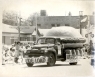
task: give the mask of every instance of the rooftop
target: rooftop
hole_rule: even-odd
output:
[[[2,32],[13,33],[18,33],[18,26],[13,26],[5,24],[2,24]],[[29,34],[34,32],[35,28],[35,26],[20,26],[20,33],[24,33]]]

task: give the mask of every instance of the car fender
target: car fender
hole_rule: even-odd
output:
[[[46,54],[47,55],[50,53],[54,54],[54,55],[57,60],[57,53],[55,49],[53,48],[48,48]]]

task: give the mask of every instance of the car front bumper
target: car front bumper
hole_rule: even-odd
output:
[[[28,63],[34,63],[32,64],[37,63],[44,63],[48,62],[48,57],[44,56],[39,56],[41,57],[29,57],[25,58],[25,62]]]

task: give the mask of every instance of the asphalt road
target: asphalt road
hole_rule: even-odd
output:
[[[16,65],[10,64],[4,65],[1,67],[0,76],[1,77],[54,77],[52,76],[56,77],[71,76],[93,76],[95,77],[94,74],[95,76],[94,72],[94,68],[90,65],[90,59],[80,59],[79,63],[76,65],[69,65],[69,63],[67,62],[63,62],[57,61],[55,65],[56,66],[51,67],[47,67],[46,64],[47,63],[37,64],[36,64],[32,67],[27,67],[27,66],[26,64],[20,65],[22,64],[14,64]]]

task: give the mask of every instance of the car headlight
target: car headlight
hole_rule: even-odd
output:
[[[47,48],[45,48],[41,50],[42,53],[47,52]]]
[[[41,53],[44,53],[44,50],[41,50]]]
[[[45,49],[45,53],[46,52],[49,50]]]

